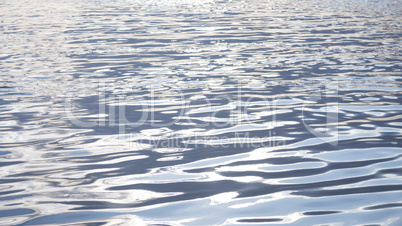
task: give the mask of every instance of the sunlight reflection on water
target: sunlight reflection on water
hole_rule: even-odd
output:
[[[375,1],[370,0],[336,1],[304,0],[300,1],[180,0],[147,1],[127,0],[62,0],[8,1],[0,0],[0,50],[0,182],[0,224],[5,225],[20,225],[79,223],[86,225],[157,225],[283,224],[298,225],[329,224],[338,225],[377,224],[402,225],[401,140],[401,27],[400,22],[401,2],[397,0]]]

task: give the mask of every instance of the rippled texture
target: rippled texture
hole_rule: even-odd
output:
[[[395,0],[337,0],[333,1],[299,0],[193,1],[185,0],[140,1],[135,0],[93,1],[64,1],[60,0],[10,1],[0,0],[0,104],[0,182],[0,225],[23,225],[79,223],[86,225],[192,225],[279,224],[302,225],[326,224],[337,225],[402,225],[402,191],[401,22],[402,2]]]

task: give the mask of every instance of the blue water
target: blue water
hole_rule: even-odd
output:
[[[56,0],[0,1],[0,225],[324,225],[402,225],[402,109],[401,0],[371,0],[334,1],[302,0],[221,0],[173,0],[151,1],[123,0]]]

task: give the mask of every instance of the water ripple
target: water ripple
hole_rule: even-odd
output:
[[[402,196],[401,49],[400,0],[375,1],[368,0],[332,1],[305,0],[301,1],[179,0],[146,1],[130,0],[62,0],[8,1],[0,0],[0,51],[0,225],[78,224],[83,225],[221,225],[260,224],[319,225],[402,225]]]

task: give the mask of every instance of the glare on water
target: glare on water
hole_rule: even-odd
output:
[[[397,0],[355,0],[349,1],[281,0],[164,0],[160,1],[118,0],[22,0],[0,2],[0,225],[76,224],[93,225],[233,225],[242,224],[337,225],[402,225],[402,177],[401,36],[401,2]]]

